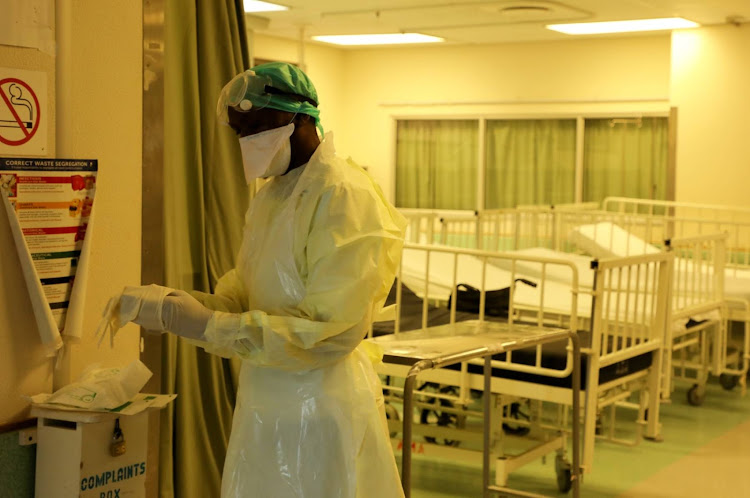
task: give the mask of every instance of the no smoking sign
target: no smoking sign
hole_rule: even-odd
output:
[[[46,124],[46,73],[26,71],[4,68],[0,68],[0,152],[16,155],[47,155]]]

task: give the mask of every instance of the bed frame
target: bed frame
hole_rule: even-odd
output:
[[[626,406],[637,409],[634,439],[626,441],[615,436],[614,429],[608,435],[610,439],[636,445],[642,436],[660,440],[659,405],[662,364],[662,344],[668,312],[669,288],[674,255],[665,252],[651,255],[595,261],[592,266],[595,275],[593,289],[584,289],[579,286],[576,266],[562,259],[528,257],[517,254],[436,246],[406,244],[399,277],[399,287],[404,281],[404,266],[408,264],[408,253],[422,252],[422,289],[413,289],[423,297],[423,329],[426,334],[430,331],[427,321],[428,302],[446,302],[445,288],[450,289],[452,303],[456,303],[455,288],[465,278],[460,272],[460,258],[472,258],[481,263],[481,289],[502,287],[522,276],[516,269],[522,264],[540,266],[533,279],[539,281],[536,293],[539,302],[518,304],[513,287],[506,323],[508,327],[555,327],[578,331],[582,329],[578,314],[580,296],[592,299],[584,332],[590,339],[582,341],[584,388],[583,403],[583,452],[581,468],[584,473],[592,471],[597,414],[607,407]],[[557,452],[556,465],[558,484],[565,483],[565,469],[571,469],[565,458],[570,419],[571,385],[559,376],[561,368],[550,367],[546,349],[541,348],[525,355],[514,353],[492,360],[493,373],[490,395],[494,400],[492,446],[496,475],[496,485],[505,487],[509,473],[521,466],[552,452]],[[425,381],[452,388],[424,394],[415,402],[416,408],[446,415],[456,421],[482,415],[469,409],[472,391],[484,391],[480,365],[465,361],[458,369],[442,369],[423,373]],[[502,423],[520,423],[502,409],[519,399],[532,399],[539,410],[528,424],[532,435],[541,436],[538,444],[518,454],[509,454],[506,445],[509,436],[502,431]],[[547,308],[545,294],[551,286],[545,276],[552,267],[567,269],[571,274],[568,312]],[[433,440],[475,442],[477,436],[457,422],[456,427],[417,425],[414,431]],[[501,259],[511,268],[508,282],[494,282],[488,276],[489,261]],[[391,379],[405,376],[404,366],[383,363],[379,372]],[[403,390],[397,385],[389,383],[384,386],[388,403],[399,402]],[[542,419],[542,403],[551,403],[560,407],[552,422]],[[467,455],[466,449],[426,444],[424,453],[454,451]],[[435,268],[432,255],[448,256],[455,262],[449,267]],[[443,296],[435,295],[432,279],[447,278],[449,283],[442,282]],[[484,321],[485,291],[481,295],[478,319]],[[541,378],[551,374],[558,369],[558,382],[544,382]],[[393,419],[389,426],[394,433],[399,430],[399,423]],[[638,393],[636,402],[630,402],[632,393]],[[451,316],[455,318],[455,304],[451,304]]]
[[[694,332],[707,331],[700,340],[688,341],[683,337],[665,337],[664,345],[670,351],[680,350],[677,363],[683,368],[674,372],[671,368],[671,352],[666,362],[664,397],[668,399],[673,389],[672,378],[692,380],[695,384],[688,393],[688,401],[695,405],[703,403],[708,372],[717,375],[725,388],[730,389],[739,383],[742,393],[746,393],[746,375],[750,366],[750,305],[747,299],[725,299],[722,294],[724,288],[718,277],[727,266],[729,276],[736,276],[741,270],[750,273],[750,265],[746,265],[750,249],[750,210],[727,211],[702,205],[690,205],[656,201],[616,198],[606,201],[607,210],[593,209],[590,203],[575,208],[546,206],[481,212],[472,221],[462,217],[442,217],[440,240],[444,243],[455,242],[464,247],[480,247],[493,250],[516,250],[531,247],[543,247],[564,252],[574,252],[579,250],[567,235],[582,225],[612,224],[662,250],[679,250],[681,260],[691,260],[688,266],[676,266],[675,286],[689,283],[680,279],[680,273],[688,267],[703,268],[714,276],[706,282],[713,282],[710,291],[691,300],[687,308],[685,299],[674,299],[669,323],[703,307],[715,310],[719,316],[694,328]],[[643,246],[624,247],[625,254],[642,254]],[[702,244],[702,250],[680,249],[680,244]],[[686,359],[687,348],[696,349],[695,359]],[[678,217],[675,213],[696,216],[703,215],[706,219]],[[677,289],[681,292],[690,292],[689,288]]]

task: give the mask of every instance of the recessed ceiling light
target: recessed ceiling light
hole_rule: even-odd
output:
[[[410,44],[419,43],[429,43],[444,42],[443,38],[417,33],[392,33],[388,34],[374,34],[352,35],[330,35],[312,36],[313,40],[339,45],[347,45],[351,46],[360,45]]]
[[[283,11],[288,10],[288,7],[272,3],[262,1],[258,0],[244,0],[244,11],[247,13],[268,12],[279,11]]]
[[[572,35],[598,34],[664,30],[691,28],[698,27],[700,24],[681,18],[663,18],[659,19],[650,19],[604,22],[599,22],[547,25],[546,28],[555,31]]]

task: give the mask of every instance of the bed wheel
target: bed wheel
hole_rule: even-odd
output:
[[[687,399],[689,404],[694,406],[698,406],[702,405],[705,399],[705,390],[701,388],[697,383],[687,391]]]
[[[386,419],[391,420],[397,420],[395,421],[401,420],[397,409],[387,402],[384,406],[385,409]],[[393,438],[399,433],[395,431],[389,433],[390,437]]]
[[[739,381],[739,377],[734,375],[726,374],[722,373],[719,377],[719,382],[724,389],[730,391],[738,385]]]
[[[555,466],[557,485],[560,492],[565,493],[569,492],[572,486],[571,474],[571,464],[560,455],[557,455],[555,462]]]

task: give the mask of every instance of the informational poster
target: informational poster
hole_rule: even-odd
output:
[[[10,201],[8,205],[15,213],[18,224],[12,223],[23,236],[23,241],[16,240],[17,246],[25,245],[33,265],[36,275],[58,331],[62,332],[65,328],[67,313],[94,202],[98,164],[97,160],[81,160],[22,158],[0,158],[0,193]],[[19,248],[19,257],[23,255]]]

